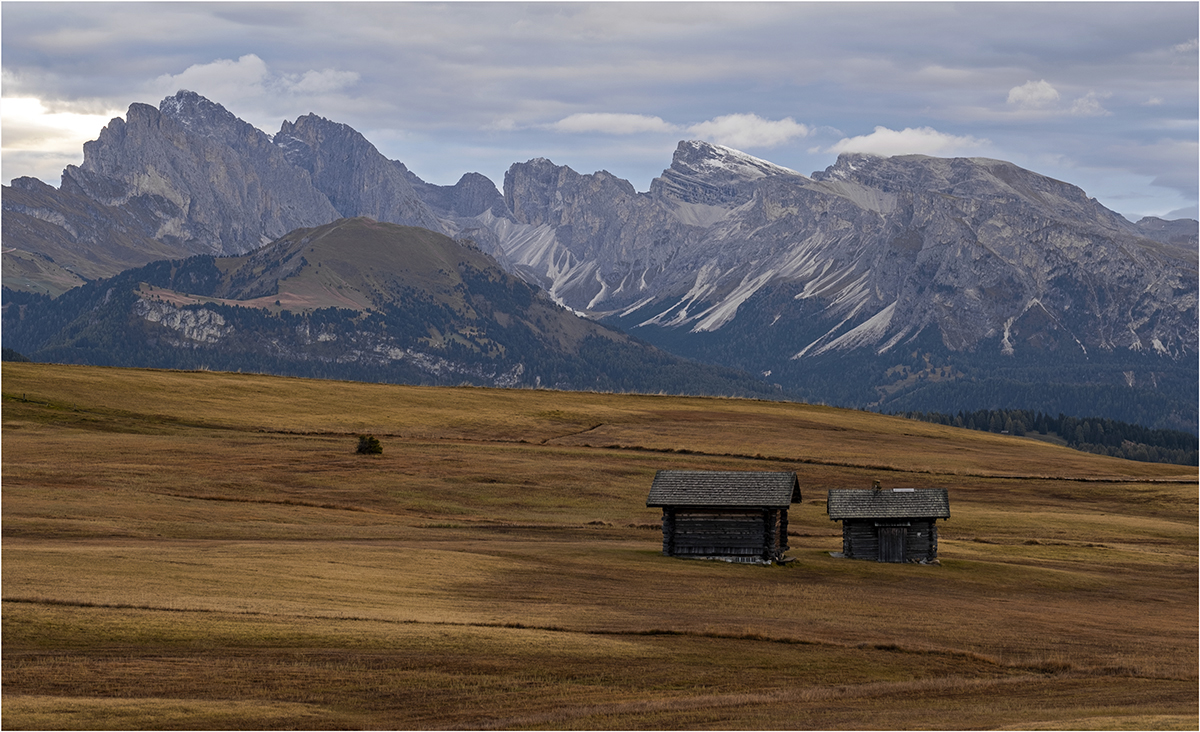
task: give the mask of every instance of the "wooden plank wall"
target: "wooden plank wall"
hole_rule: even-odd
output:
[[[668,520],[664,511],[664,553],[676,556],[765,556],[775,558],[781,554],[778,548],[780,536],[786,536],[779,510],[764,511],[760,509],[699,509],[677,508],[672,511],[670,532],[668,536]]]
[[[878,561],[879,555],[879,543],[878,530],[873,519],[857,520],[843,520],[843,554],[846,558]],[[934,519],[911,519],[905,535],[905,561],[929,560],[936,558],[937,542],[937,531]]]
[[[936,531],[931,520],[913,519],[905,537],[905,556],[908,561],[928,560],[936,557]]]
[[[847,519],[843,521],[843,553],[846,558],[877,560],[879,551],[879,544],[877,532],[873,521],[856,521]]]

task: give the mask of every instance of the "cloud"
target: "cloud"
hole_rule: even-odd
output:
[[[251,96],[260,96],[266,93],[270,75],[265,62],[256,55],[248,54],[236,60],[222,59],[203,64],[195,64],[178,74],[165,74],[158,77],[149,85],[153,94],[166,97],[181,89],[188,89],[214,100],[242,99]]]
[[[577,113],[562,119],[547,127],[555,131],[570,133],[601,133],[619,135],[647,133],[683,133],[715,143],[738,148],[755,148],[774,147],[810,134],[812,129],[790,117],[779,120],[764,119],[754,114],[730,114],[687,126],[670,123],[656,116],[616,113]]]
[[[99,113],[81,113],[58,108],[66,105],[45,102],[40,99],[29,97],[5,97],[1,106],[2,114],[3,157],[5,165],[18,172],[16,176],[6,175],[5,180],[22,175],[29,175],[47,182],[57,182],[64,166],[82,162],[82,147],[84,143],[97,137],[99,132],[112,118],[122,116],[122,110],[109,110]]]
[[[179,74],[162,74],[145,86],[147,94],[156,99],[172,95],[181,89],[188,89],[222,105],[239,116],[257,126],[264,127],[277,123],[278,117],[310,111],[314,108],[347,108],[354,101],[346,94],[362,79],[358,72],[333,69],[311,69],[296,73],[281,73],[274,70],[257,54],[246,54],[237,59],[218,59],[212,62],[192,65]]]
[[[114,117],[121,116],[121,110],[112,110],[99,114],[88,114],[54,110],[41,100],[36,98],[4,97],[2,109],[3,129],[3,147],[4,151],[19,150],[39,150],[48,147],[57,148],[66,145],[81,147],[82,143],[94,138],[103,127]]]
[[[310,70],[300,75],[284,75],[279,78],[279,85],[289,93],[304,94],[321,94],[340,91],[353,85],[359,81],[360,76],[357,72],[339,71],[330,69],[320,71]]]
[[[1150,143],[1130,145],[1111,148],[1108,152],[1112,160],[1143,175],[1153,176],[1151,185],[1177,190],[1184,199],[1196,200],[1198,194],[1197,161],[1200,156],[1200,144],[1194,138],[1182,140],[1162,139]]]
[[[1089,117],[1098,116],[1107,116],[1112,113],[1102,107],[1099,101],[1102,98],[1106,98],[1112,94],[1099,94],[1095,92],[1090,92],[1084,96],[1075,100],[1072,104],[1069,110],[1069,114],[1076,116],[1085,116]]]
[[[340,71],[332,69],[310,70],[296,74],[280,74],[273,72],[261,58],[254,54],[247,54],[236,60],[220,59],[204,64],[195,64],[178,74],[165,74],[158,77],[150,85],[155,92],[168,96],[181,89],[189,89],[209,98],[219,100],[275,93],[307,95],[339,92],[359,82],[360,74],[352,71]]]
[[[877,126],[872,134],[843,139],[826,149],[827,153],[856,152],[888,156],[906,154],[922,154],[936,156],[949,156],[973,152],[989,145],[990,141],[970,136],[958,136],[940,132],[930,127],[908,128],[898,131],[881,126]]]
[[[1164,215],[1163,218],[1167,220],[1172,220],[1182,218],[1187,218],[1196,219],[1200,218],[1200,206],[1196,205],[1189,206],[1173,210]]]
[[[577,133],[596,132],[619,135],[652,132],[676,132],[679,128],[656,116],[620,113],[578,113],[569,116],[551,125],[551,129],[561,132]]]
[[[1052,116],[1065,115],[1085,117],[1109,116],[1110,112],[1101,105],[1100,100],[1112,96],[1109,92],[1100,93],[1091,91],[1071,102],[1069,106],[1060,105],[1061,96],[1058,90],[1044,79],[1037,81],[1029,81],[1024,84],[1010,89],[1007,98],[1007,104],[1014,106],[1024,116]]]
[[[510,117],[505,117],[497,119],[483,126],[483,130],[490,132],[511,132],[519,130],[520,127],[515,120]]]
[[[885,3],[869,6],[833,3],[118,3],[41,3],[3,4],[3,61],[0,84],[6,97],[39,98],[54,110],[96,114],[137,101],[153,104],[182,87],[198,91],[264,131],[310,111],[350,125],[423,177],[451,185],[464,170],[479,170],[501,181],[508,162],[546,155],[582,171],[604,168],[643,187],[661,172],[671,153],[646,153],[691,134],[739,147],[797,170],[823,168],[831,162],[825,147],[860,134],[859,145],[882,144],[874,125],[897,130],[922,126],[991,140],[987,156],[1035,160],[1051,151],[1094,163],[1094,167],[1058,168],[1062,177],[1109,201],[1116,194],[1141,190],[1163,202],[1145,210],[1167,211],[1187,205],[1172,191],[1147,183],[1165,174],[1131,174],[1132,159],[1102,194],[1094,170],[1118,170],[1110,160],[1112,147],[1162,136],[1196,140],[1196,3],[1110,3],[1100,13],[1089,3]],[[591,118],[592,132],[567,132],[552,123],[589,127],[573,113],[637,112],[633,118]],[[6,178],[31,172],[11,148],[7,120],[3,163]],[[1154,165],[1176,179],[1197,167],[1194,158]],[[747,124],[722,130],[714,116],[753,111],[757,116],[730,116]],[[746,134],[773,122],[783,129],[777,137]],[[923,145],[906,149],[943,152],[949,148]],[[81,145],[69,146],[77,163]]]
[[[754,114],[732,114],[719,117],[690,126],[686,131],[691,135],[715,143],[741,149],[746,148],[770,148],[786,143],[796,138],[806,137],[810,132],[810,128],[803,124],[798,123],[791,117],[774,121],[761,118]]]
[[[1038,81],[1029,81],[1020,86],[1014,87],[1008,93],[1007,103],[1022,109],[1043,109],[1057,103],[1060,97],[1059,92],[1050,84],[1043,79]]]

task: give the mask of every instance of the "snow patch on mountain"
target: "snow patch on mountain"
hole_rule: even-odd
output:
[[[734,174],[748,180],[752,180],[770,175],[787,175],[805,177],[798,172],[725,146],[699,141],[688,141],[680,145],[681,149],[686,145],[697,156],[693,166],[699,170],[718,170]]]

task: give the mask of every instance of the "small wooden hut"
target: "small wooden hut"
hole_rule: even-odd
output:
[[[678,557],[717,559],[749,563],[768,563],[782,560],[787,549],[788,507],[802,499],[795,472],[728,472],[660,470],[655,476],[647,501],[647,507],[662,507],[663,555]]]
[[[937,519],[948,519],[950,515],[947,489],[876,489],[830,489],[828,495],[827,512],[831,520],[842,521],[843,557],[884,562],[927,562],[937,558]]]

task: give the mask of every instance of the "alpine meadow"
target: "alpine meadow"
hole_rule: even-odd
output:
[[[1193,729],[1197,724],[1197,514],[1194,468],[1105,458],[1038,441],[829,407],[745,399],[372,384],[240,374],[7,363],[3,365],[3,685],[6,728],[833,729],[838,728]],[[658,512],[644,504],[658,469],[795,471],[803,496],[789,514],[790,563],[759,566],[663,557]],[[947,488],[952,514],[940,527],[940,565],[875,563],[834,558],[842,536],[824,508],[828,488],[868,488],[876,479],[888,488]],[[381,454],[358,454],[363,434],[377,438]]]

